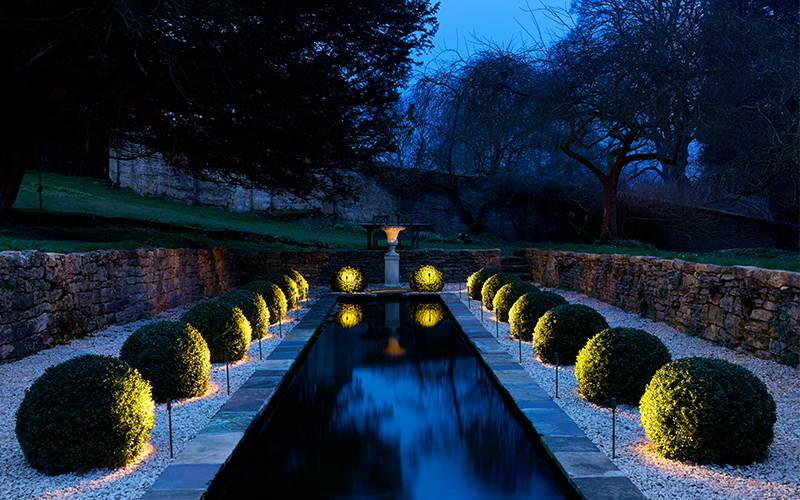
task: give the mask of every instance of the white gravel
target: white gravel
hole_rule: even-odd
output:
[[[117,356],[124,340],[140,326],[156,319],[175,320],[191,306],[186,306],[163,313],[159,316],[123,325],[112,326],[65,345],[56,346],[14,362],[0,365],[0,488],[0,500],[76,499],[131,500],[139,498],[156,480],[161,473],[172,461],[170,455],[166,404],[155,404],[155,426],[141,456],[134,463],[117,470],[97,469],[81,475],[71,473],[46,477],[27,464],[16,438],[14,415],[24,396],[25,391],[48,367],[83,354],[96,354]],[[173,454],[176,458],[180,452],[208,422],[228,399],[225,363],[211,365],[209,391],[202,397],[172,401]],[[259,367],[259,341],[252,341],[246,359],[229,364],[231,394]],[[308,298],[299,310],[292,311],[280,327],[285,336],[305,314],[316,298]],[[270,334],[261,341],[262,357],[266,358],[280,342],[278,324],[269,327]]]
[[[610,325],[641,328],[659,337],[671,351],[673,359],[697,355],[721,358],[747,367],[766,384],[776,401],[778,412],[774,441],[767,461],[743,466],[694,465],[663,459],[653,452],[641,426],[638,408],[620,405],[617,412],[616,464],[648,498],[689,500],[740,499],[800,499],[800,374],[798,370],[715,345],[703,340],[687,336],[662,323],[655,323],[580,294],[555,290],[571,302],[592,306],[604,315]],[[155,414],[156,423],[146,450],[136,463],[119,470],[98,469],[82,475],[68,474],[50,477],[39,473],[25,462],[14,433],[14,414],[23,398],[25,389],[50,366],[85,353],[117,355],[126,337],[149,319],[105,329],[85,338],[0,366],[0,499],[108,499],[133,500],[141,496],[170,463],[165,403],[156,405]],[[175,457],[206,424],[227,399],[224,363],[211,366],[211,387],[204,397],[173,402],[173,440]],[[559,374],[559,398],[554,399],[606,455],[611,455],[611,411],[588,403],[577,394],[577,384],[572,367],[561,367]],[[554,366],[534,360],[530,342],[522,342],[523,365],[540,386],[553,397],[555,389]],[[253,342],[246,359],[230,365],[231,393],[240,386],[259,365],[258,342]],[[518,360],[518,343],[509,336],[509,326],[502,322],[499,326],[501,343]],[[264,358],[280,342],[276,325],[270,328],[271,335],[261,342]],[[492,313],[484,311],[484,325],[493,335],[496,327]],[[158,319],[176,319],[188,306],[159,315]],[[283,324],[284,335],[297,323],[297,316],[292,312],[292,321]],[[472,300],[471,311],[480,319],[478,304]],[[314,300],[310,299],[299,312],[301,318]],[[459,286],[450,283],[444,291],[458,292]],[[466,290],[462,288],[462,301],[466,304]]]
[[[640,414],[637,407],[624,405],[617,408],[616,457],[613,461],[649,499],[703,500],[755,499],[800,499],[800,370],[757,358],[746,353],[717,346],[702,339],[688,336],[663,323],[656,323],[581,294],[553,289],[571,303],[585,304],[598,310],[612,327],[621,326],[640,328],[660,338],[669,349],[674,359],[693,356],[703,356],[724,359],[748,368],[766,384],[776,403],[778,417],[774,429],[775,437],[766,461],[743,466],[709,465],[688,464],[662,458],[655,453],[640,424]],[[559,398],[553,398],[598,447],[610,457],[612,453],[611,434],[612,421],[611,410],[589,403],[580,397],[573,367],[559,367]],[[555,367],[535,360],[530,342],[522,342],[523,366],[539,385],[553,397],[555,392]],[[500,342],[515,360],[519,359],[519,343],[510,337],[508,323],[499,323]],[[492,312],[484,311],[484,326],[494,335],[497,327]],[[480,310],[477,302],[471,300],[471,311],[480,320]],[[467,305],[466,288],[462,288],[462,301]],[[449,285],[445,291],[459,291],[457,286]]]

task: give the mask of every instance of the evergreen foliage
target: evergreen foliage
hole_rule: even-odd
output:
[[[168,399],[177,399],[202,396],[208,388],[210,364],[210,353],[207,345],[201,334],[197,330],[187,323],[169,321],[154,321],[139,328],[126,339],[121,348],[119,358],[134,367],[151,384],[153,399],[157,402],[164,402]]]
[[[608,324],[602,315],[589,306],[578,304],[568,304],[555,307],[541,316],[535,328],[532,343],[533,350],[544,363],[555,363],[555,353],[559,353],[559,364],[564,365],[571,365],[575,364],[577,354],[584,346],[588,340],[601,331],[608,328]]]
[[[269,281],[260,280],[249,283],[243,286],[242,289],[255,291],[261,296],[266,304],[269,311],[269,324],[278,324],[286,315],[288,310],[287,301],[283,292],[279,286]]]
[[[27,462],[42,473],[52,475],[70,472],[82,473],[95,468],[117,468],[128,464],[138,456],[154,425],[154,409],[150,384],[130,365],[112,357],[86,354],[50,367],[27,390],[15,417],[15,433]]]
[[[532,340],[536,325],[541,317],[549,310],[562,305],[567,305],[568,303],[564,298],[554,292],[537,290],[534,292],[530,292],[523,295],[515,302],[508,314],[511,335],[515,338],[519,338],[521,335],[522,340],[528,341]]]
[[[490,277],[500,272],[499,269],[491,267],[484,267],[469,276],[467,283],[468,294],[471,299],[481,301],[482,299],[482,288],[486,280]]]
[[[441,272],[432,265],[423,265],[415,268],[410,275],[409,282],[410,288],[412,292],[430,292],[434,293],[441,292],[444,287],[444,280]]]
[[[669,351],[659,338],[641,329],[621,327],[605,329],[590,339],[578,354],[575,367],[575,373],[582,396],[589,401],[604,406],[609,406],[612,397],[620,404],[637,404],[644,393],[646,386],[656,371],[672,359]]]
[[[269,333],[268,330],[270,317],[270,313],[266,303],[261,295],[257,291],[242,289],[225,293],[217,299],[240,309],[248,320],[250,324],[253,338],[262,339]]]
[[[207,343],[210,353],[212,363],[221,363],[225,361],[226,352],[230,361],[244,360],[252,338],[251,327],[247,319],[240,309],[226,302],[217,300],[209,300],[195,305],[181,316],[181,321],[189,324],[199,331]]]
[[[774,436],[773,428],[777,418],[775,402],[764,383],[744,367],[719,359],[693,357],[675,360],[658,370],[648,385],[640,402],[641,424],[657,452],[666,458],[701,463],[711,462],[718,463],[745,464],[765,459]]]

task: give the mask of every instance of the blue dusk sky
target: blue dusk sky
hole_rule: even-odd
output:
[[[465,58],[481,48],[481,42],[490,41],[494,46],[519,48],[539,39],[539,30],[546,41],[552,32],[559,36],[558,26],[542,10],[545,4],[566,10],[569,0],[547,0],[543,3],[539,0],[459,0],[441,0],[437,17],[439,21],[439,29],[433,41],[435,48],[430,52],[418,58],[424,64],[418,69],[423,70],[426,65],[437,59],[452,60],[456,55],[442,52],[447,51],[457,51],[460,56]]]

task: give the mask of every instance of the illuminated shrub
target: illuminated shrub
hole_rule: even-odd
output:
[[[495,295],[493,301],[493,310],[498,320],[504,322],[508,322],[509,318],[509,311],[516,301],[523,295],[527,293],[534,293],[539,291],[534,285],[518,280],[502,286]]]
[[[435,303],[415,303],[410,305],[410,313],[415,322],[420,326],[428,328],[435,326],[438,322],[442,320],[444,316],[444,312],[441,304]]]
[[[292,279],[296,284],[298,289],[298,300],[304,300],[308,298],[309,286],[307,281],[299,272],[294,269],[290,268],[284,268],[276,272],[285,275]]]
[[[514,282],[522,282],[518,276],[501,272],[489,277],[484,283],[481,293],[483,305],[489,310],[493,310],[493,301],[496,294],[504,285]]]
[[[254,281],[242,287],[242,289],[251,290],[261,295],[262,298],[266,304],[269,311],[269,324],[276,324],[282,320],[286,315],[288,310],[287,301],[283,292],[279,286],[269,281]]]
[[[291,278],[284,274],[274,273],[267,276],[265,280],[273,283],[279,287],[283,293],[287,304],[287,310],[293,310],[298,307],[299,291],[297,284]]]
[[[412,292],[439,292],[443,290],[444,286],[444,280],[441,272],[431,265],[423,265],[415,268],[410,275],[409,282],[410,288]]]
[[[520,337],[524,340],[528,341],[532,340],[536,325],[540,318],[549,310],[562,305],[567,305],[568,303],[564,298],[554,292],[537,290],[537,291],[524,294],[517,300],[511,308],[508,315],[511,334],[515,339]]]
[[[776,421],[776,404],[764,383],[744,367],[719,359],[694,357],[675,360],[659,369],[648,384],[639,404],[642,425],[655,450],[666,458],[703,463],[709,462],[737,464],[745,464],[764,459],[773,440],[773,428]]]
[[[500,270],[492,267],[484,267],[467,278],[467,288],[469,297],[474,300],[482,300],[482,288],[486,280],[490,277],[500,272]]]
[[[126,465],[139,455],[154,425],[154,409],[150,384],[130,365],[112,357],[87,354],[50,367],[27,390],[15,417],[16,423],[15,430],[18,441],[28,463],[44,474],[53,475],[71,472],[82,473],[95,468],[114,468]]]
[[[367,284],[363,274],[360,269],[350,266],[342,266],[333,273],[331,280],[331,288],[333,292],[348,293],[354,293],[363,292],[366,288]]]
[[[669,351],[660,339],[641,329],[621,327],[605,329],[590,339],[578,354],[575,367],[575,374],[583,397],[589,401],[601,405],[608,406],[613,396],[619,404],[637,404],[644,393],[647,384],[658,369],[672,360]]]
[[[343,327],[348,328],[352,328],[358,325],[363,319],[363,307],[358,304],[340,304],[339,309],[336,315],[338,323]]]
[[[532,343],[533,350],[544,363],[555,363],[555,353],[559,353],[559,363],[563,365],[571,365],[575,363],[577,355],[589,339],[601,331],[607,329],[608,325],[602,315],[589,306],[577,304],[569,304],[556,307],[548,311],[541,316],[535,328]]]
[[[260,294],[252,290],[244,289],[240,289],[223,294],[217,299],[239,308],[248,320],[251,327],[251,333],[253,338],[262,339],[268,334],[268,330],[270,314],[266,303]]]
[[[235,307],[224,301],[210,300],[195,305],[181,316],[181,321],[189,324],[199,331],[208,345],[212,363],[220,363],[225,361],[225,355],[227,352],[231,361],[241,360],[245,357],[252,338],[251,327],[247,319],[239,308]]]
[[[131,334],[122,345],[119,358],[132,366],[151,384],[153,400],[164,403],[167,399],[176,399],[200,396],[206,392],[209,380],[210,352],[204,339],[196,329],[187,323],[168,321],[156,321],[144,325]]]

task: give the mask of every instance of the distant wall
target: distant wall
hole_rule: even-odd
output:
[[[529,249],[519,252],[530,266],[534,280],[546,286],[577,291],[619,307],[671,325],[685,332],[732,347],[740,347],[762,358],[786,362],[796,361],[800,355],[800,273],[739,266],[727,267],[656,258],[621,255],[597,255]]]
[[[152,316],[173,308],[216,296],[267,273],[283,267],[294,267],[313,284],[329,285],[331,273],[338,267],[345,264],[361,267],[370,283],[383,283],[384,250],[343,252],[243,252],[220,249],[149,249],[133,251],[98,251],[81,254],[58,254],[35,251],[0,252],[0,360],[12,359],[116,323],[125,323]],[[464,280],[467,275],[484,266],[500,266],[500,250],[420,250],[401,252],[401,280],[406,280],[416,265],[433,264],[443,272],[447,281]]]
[[[800,230],[797,225],[771,221],[702,207],[690,207],[664,203],[661,205],[670,208],[671,212],[663,214],[649,212],[646,206],[639,209],[623,208],[620,215],[619,227],[621,237],[654,244],[657,248],[678,251],[703,252],[735,248],[769,247],[797,251],[800,247]]]

